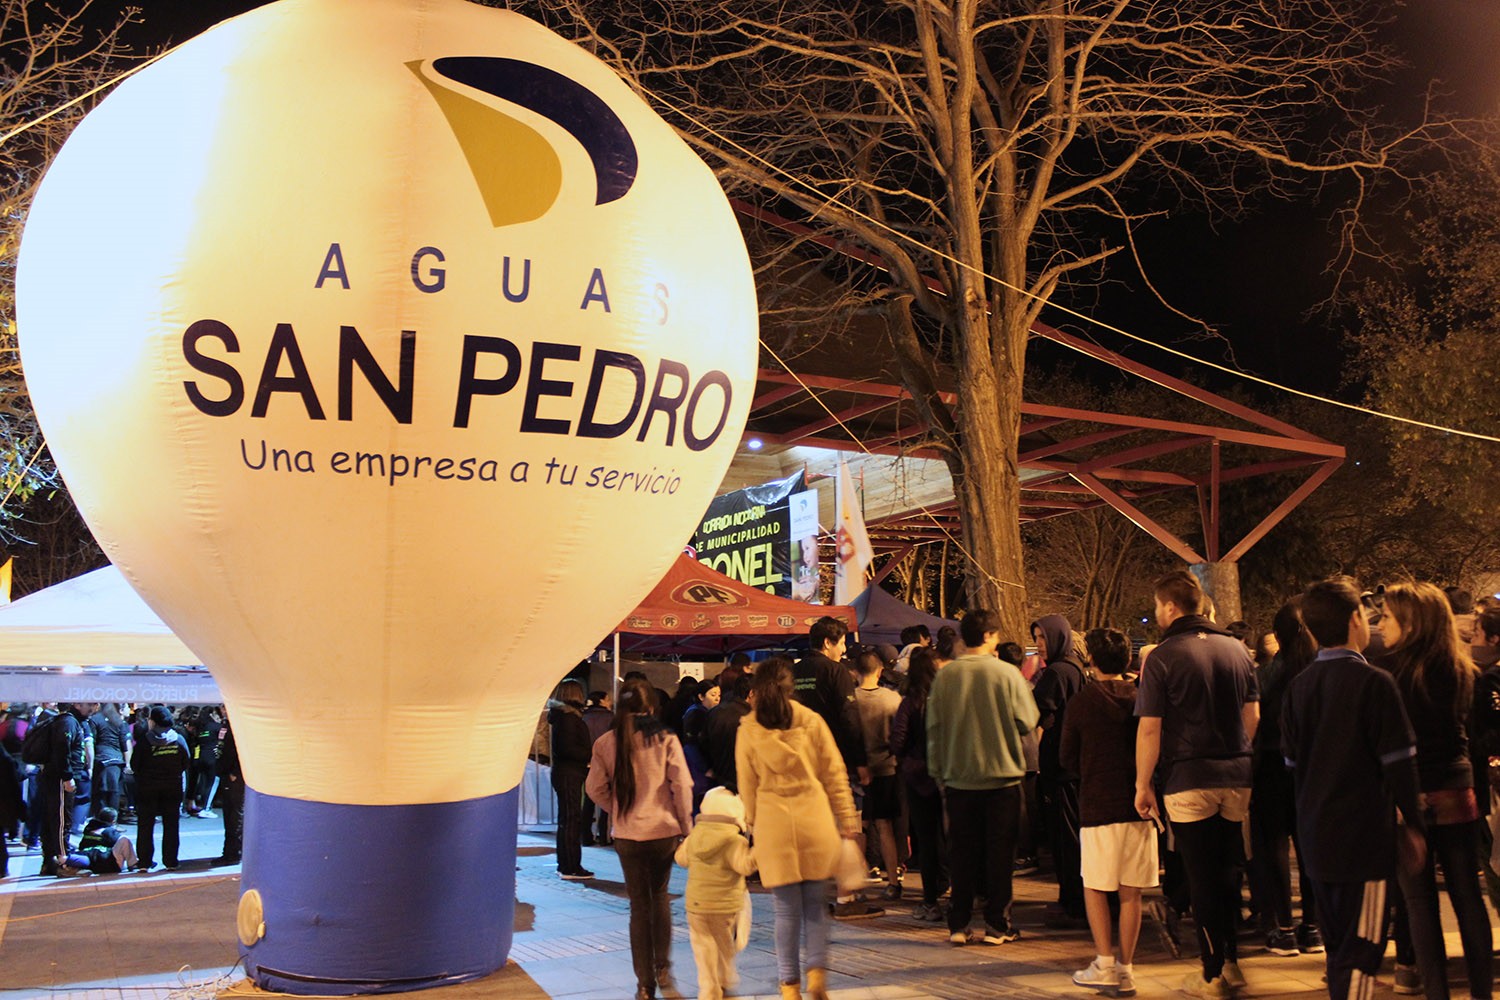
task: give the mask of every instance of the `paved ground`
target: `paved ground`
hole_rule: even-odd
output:
[[[183,867],[175,873],[43,880],[37,855],[11,857],[12,878],[0,882],[0,1000],[192,1000],[217,996],[269,996],[248,986],[238,969],[232,916],[239,893],[238,868],[208,869],[206,859],[218,855],[222,834],[218,820],[183,820]],[[1043,930],[1042,907],[1055,891],[1041,879],[1023,878],[1017,881],[1016,922],[1023,932],[1021,941],[998,947],[951,948],[942,929],[909,918],[910,902],[883,919],[834,924],[830,984],[837,1000],[879,1000],[1093,997],[1073,986],[1068,976],[1093,956],[1086,932]],[[555,876],[550,834],[521,834],[516,932],[509,966],[483,981],[430,992],[444,1000],[557,997],[572,1000],[625,1000],[633,989],[626,925],[628,909],[618,863],[610,849],[586,848],[584,863],[599,875],[593,883],[564,883]],[[1247,936],[1241,950],[1247,998],[1303,997],[1321,992],[1322,956],[1275,957]],[[752,942],[740,958],[741,997],[773,997],[776,989],[769,895],[756,893]],[[1135,967],[1140,997],[1170,997],[1194,962],[1171,959],[1148,922]],[[666,997],[696,997],[695,973],[678,898],[673,962],[682,980]],[[686,874],[678,870],[671,889],[680,896]],[[1458,954],[1456,935],[1449,934],[1449,954]]]

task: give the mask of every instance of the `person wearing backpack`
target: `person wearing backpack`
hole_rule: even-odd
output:
[[[137,782],[137,832],[138,870],[149,870],[153,867],[156,819],[160,818],[163,826],[162,859],[165,869],[175,870],[178,865],[180,810],[183,799],[183,776],[191,759],[185,739],[174,727],[171,712],[163,706],[157,705],[150,709],[148,730],[136,744],[131,755],[131,767]]]
[[[23,761],[41,764],[38,785],[40,800],[40,836],[43,860],[40,875],[58,876],[68,848],[67,835],[71,816],[73,795],[79,783],[88,779],[85,739],[85,718],[78,705],[60,705],[58,714],[47,719],[39,719],[23,743]]]

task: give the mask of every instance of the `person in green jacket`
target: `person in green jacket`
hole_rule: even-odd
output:
[[[950,836],[951,903],[948,915],[950,944],[968,944],[977,872],[983,870],[986,881],[983,944],[1000,945],[1020,937],[1009,918],[1014,860],[1021,805],[1021,784],[1026,768],[1021,738],[1035,727],[1039,717],[1035,700],[1020,673],[994,656],[999,640],[998,617],[992,610],[974,609],[961,620],[961,637],[968,651],[939,670],[927,702],[928,771],[943,789]]]
[[[757,868],[746,838],[746,809],[737,795],[725,787],[714,787],[705,793],[694,828],[675,853],[675,862],[689,870],[685,902],[690,940],[698,973],[700,1000],[722,1000],[725,990],[738,985],[735,958],[748,939],[748,898],[745,877]]]

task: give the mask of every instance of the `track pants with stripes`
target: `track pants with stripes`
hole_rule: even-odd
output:
[[[1331,1000],[1369,1000],[1373,997],[1375,976],[1386,948],[1386,880],[1352,883],[1310,880],[1326,948],[1327,986]]]

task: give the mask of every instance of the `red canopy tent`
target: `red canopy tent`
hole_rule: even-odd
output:
[[[613,633],[617,666],[620,652],[690,655],[717,655],[774,645],[790,637],[805,636],[813,622],[828,615],[843,620],[852,632],[858,627],[855,609],[845,606],[814,605],[776,596],[734,580],[685,555],[680,556],[666,575]]]

